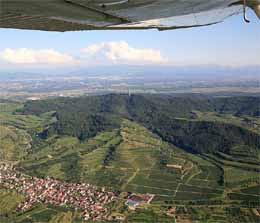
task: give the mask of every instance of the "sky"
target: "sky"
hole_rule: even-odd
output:
[[[130,64],[147,65],[152,64],[184,66],[195,65],[247,66],[254,65],[260,65],[260,22],[252,11],[249,11],[248,16],[252,22],[248,24],[244,22],[241,14],[229,18],[222,23],[206,27],[164,31],[151,30],[105,31],[90,31],[68,32],[63,33],[55,32],[33,31],[9,29],[0,29],[0,69],[28,67],[44,67],[59,66],[63,67],[70,66],[91,66],[111,64]]]

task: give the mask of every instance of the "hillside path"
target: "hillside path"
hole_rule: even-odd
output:
[[[135,172],[133,174],[122,187],[122,190],[124,190],[127,185],[134,179],[140,170],[138,167]]]

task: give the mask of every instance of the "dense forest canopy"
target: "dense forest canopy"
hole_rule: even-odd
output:
[[[55,111],[55,115],[58,121],[42,132],[42,137],[46,137],[55,133],[63,135],[75,136],[82,140],[95,136],[96,134],[105,130],[111,130],[119,127],[121,122],[124,118],[135,121],[142,124],[164,139],[190,152],[196,153],[213,152],[219,151],[228,153],[233,146],[240,145],[245,145],[256,149],[260,149],[259,135],[240,126],[228,123],[222,123],[215,121],[206,121],[196,119],[196,111],[205,112],[214,112],[218,114],[231,114],[235,116],[242,117],[251,116],[255,117],[259,116],[259,97],[219,97],[215,98],[191,97],[184,97],[141,95],[109,94],[100,96],[73,98],[61,98],[27,102],[24,107],[20,112],[24,114],[30,114],[39,115],[46,112]]]

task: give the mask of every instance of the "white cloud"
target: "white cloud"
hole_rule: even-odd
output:
[[[40,50],[24,48],[14,49],[7,48],[2,52],[0,53],[0,57],[4,60],[11,63],[18,64],[56,64],[73,64],[78,62],[71,56],[70,55],[61,53],[53,49],[38,49]]]
[[[89,57],[93,59],[91,60],[98,60],[101,62],[107,62],[105,61],[116,63],[128,63],[133,64],[133,63],[137,64],[150,63],[164,63],[168,61],[167,59],[162,56],[160,51],[155,49],[140,49],[131,47],[127,42],[123,41],[120,41],[116,42],[104,42],[99,44],[95,44],[91,45],[86,48],[82,49],[82,53],[83,52]]]
[[[70,55],[66,53],[62,53],[54,49],[42,49],[20,48],[7,48],[1,51],[0,52],[0,61],[7,66],[8,62],[18,66],[42,66],[61,65],[66,66],[77,65],[92,65],[113,63],[114,64],[162,64],[168,62],[168,59],[162,56],[160,51],[155,49],[141,48],[136,48],[129,46],[128,42],[122,41],[116,42],[105,42],[97,44],[93,44],[81,50],[83,54],[77,56],[77,59]]]

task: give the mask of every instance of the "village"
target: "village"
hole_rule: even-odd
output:
[[[83,214],[82,216],[84,220],[105,220],[108,214],[108,210],[105,206],[117,198],[117,194],[113,192],[108,192],[103,188],[100,189],[94,186],[87,184],[74,183],[62,182],[58,180],[48,177],[44,179],[39,178],[35,177],[30,177],[17,172],[11,169],[4,165],[0,165],[0,186],[9,189],[15,190],[25,196],[26,200],[18,205],[17,210],[20,211],[24,211],[30,208],[37,202],[47,203],[59,206],[63,206],[65,205],[73,208],[76,210],[82,210]]]
[[[32,208],[34,204],[38,202],[60,206],[65,206],[73,208],[73,209],[82,211],[82,218],[85,220],[101,221],[99,220],[112,220],[108,209],[106,206],[110,203],[117,200],[120,192],[107,192],[104,187],[100,188],[89,184],[81,183],[69,183],[60,181],[51,177],[41,178],[28,176],[17,171],[7,164],[0,164],[0,187],[16,191],[24,195],[26,199],[18,205],[17,210],[22,212]],[[130,210],[135,210],[140,205],[145,203],[149,204],[155,195],[147,194],[137,194],[129,192],[125,198],[126,200],[125,205],[127,205]],[[116,217],[116,220],[122,220],[122,217]]]

